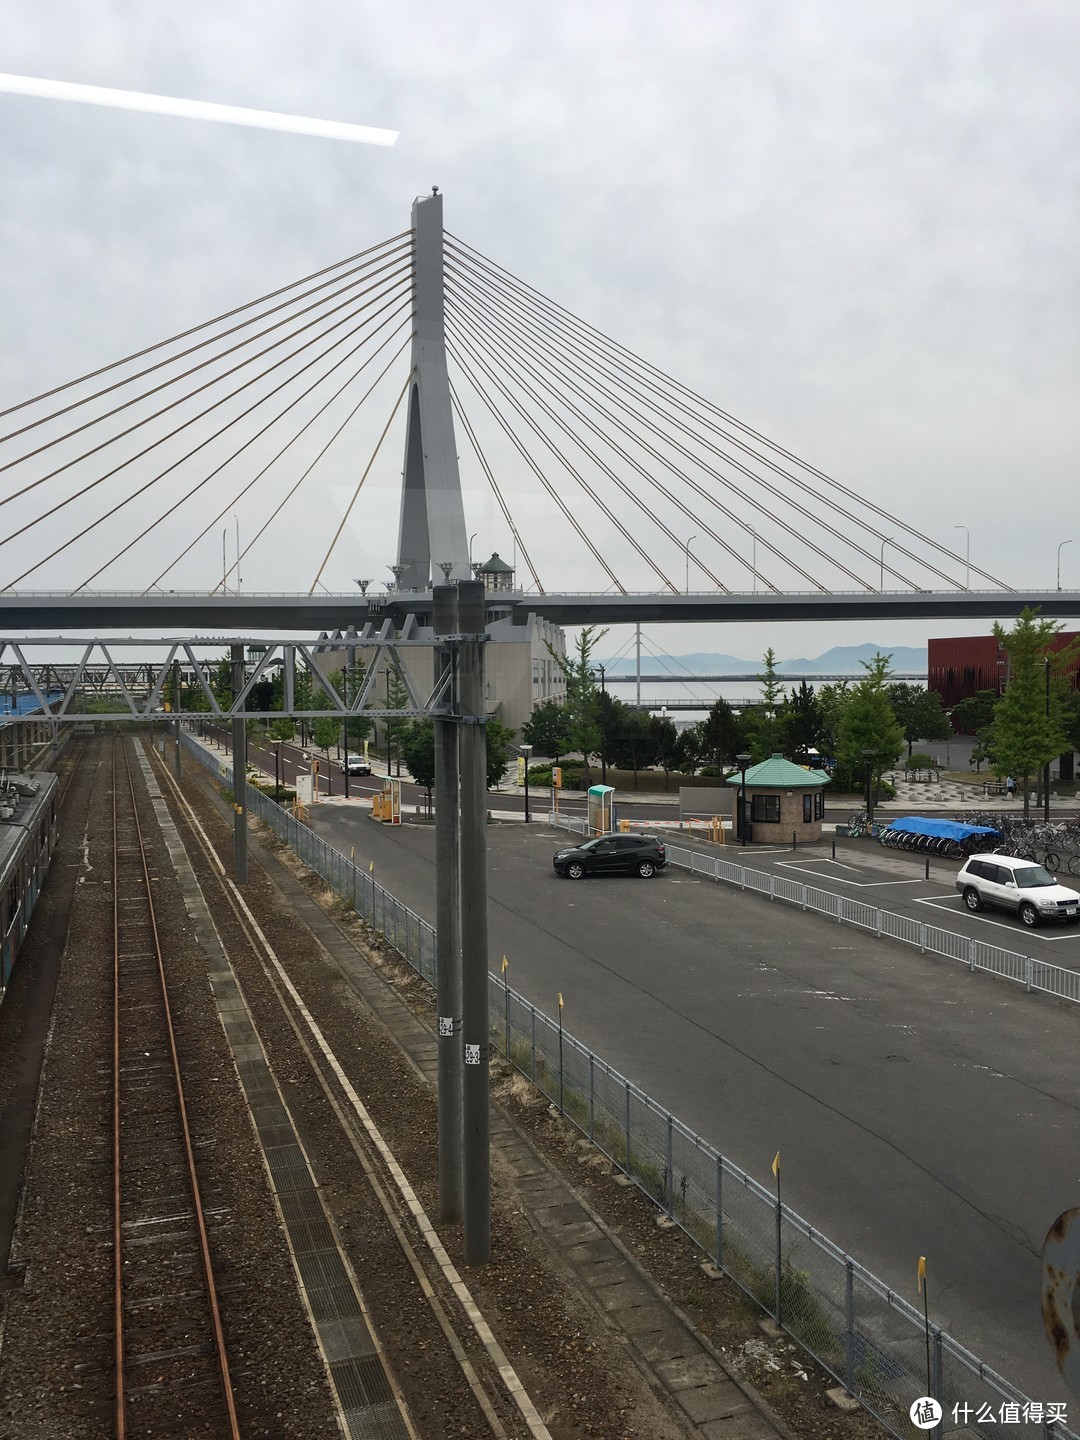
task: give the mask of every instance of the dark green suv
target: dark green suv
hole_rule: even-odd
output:
[[[574,847],[562,849],[554,854],[553,863],[556,874],[579,880],[588,874],[631,873],[648,878],[666,865],[666,846],[656,837],[648,834],[604,834]]]

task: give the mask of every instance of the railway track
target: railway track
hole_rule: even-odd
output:
[[[112,1100],[114,1351],[114,1418],[116,1439],[156,1433],[164,1411],[174,1432],[193,1440],[240,1436],[192,1134],[188,1121],[181,1056],[170,1003],[169,984],[154,905],[153,878],[140,820],[127,742],[114,742],[112,755],[113,975]]]
[[[328,1106],[339,1134],[339,1145],[355,1156],[358,1182],[367,1185],[402,1268],[401,1286],[419,1290],[426,1302],[429,1339],[414,1336],[414,1351],[430,1359],[436,1343],[443,1349],[473,1399],[477,1412],[468,1433],[475,1436],[485,1433],[502,1440],[517,1436],[550,1440],[550,1433],[444,1248],[394,1154],[377,1127],[280,956],[248,902],[229,877],[213,838],[167,767],[154,755],[156,778],[167,795],[214,922],[240,967],[240,952],[246,949],[243,965],[258,967],[294,1045]]]

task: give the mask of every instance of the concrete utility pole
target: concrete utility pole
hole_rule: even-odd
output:
[[[486,724],[484,655],[486,607],[483,581],[462,581],[457,588],[459,637],[459,759],[460,771],[459,854],[462,973],[464,1262],[483,1265],[491,1259],[490,1222],[488,952],[486,861]]]
[[[462,1072],[463,1068],[458,829],[459,799],[458,724],[456,715],[448,713],[435,716],[436,945],[438,1100],[438,1139],[440,1222],[454,1224],[462,1220]],[[438,637],[458,634],[457,588],[447,585],[433,588],[433,626],[436,639],[436,679],[450,672],[452,689],[444,703],[453,707],[456,701],[456,644],[438,644]]]
[[[432,561],[451,564],[446,580],[470,579],[469,550],[464,517],[445,348],[442,197],[435,193],[414,201],[412,219],[415,241],[414,278],[415,325],[412,346],[413,381],[409,397],[398,551],[400,574],[395,570],[398,589],[426,589],[431,582]]]
[[[181,731],[180,706],[180,662],[174,659],[172,667],[174,720],[174,764],[176,777],[181,778],[182,772]]]
[[[248,861],[246,787],[247,754],[246,723],[241,717],[232,720],[234,820],[234,854],[237,884],[245,884],[248,879]],[[234,702],[242,691],[244,684],[244,647],[241,643],[230,646],[232,665],[232,686]]]

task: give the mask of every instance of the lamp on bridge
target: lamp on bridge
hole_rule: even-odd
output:
[[[866,766],[866,808],[869,825],[873,820],[872,767],[876,752],[871,748],[863,748],[861,752],[864,758]]]
[[[747,841],[746,790],[746,771],[751,759],[751,755],[747,753],[739,753],[734,757],[741,773],[741,782],[738,801],[739,807],[737,830],[737,836],[741,839],[741,843],[745,848]]]

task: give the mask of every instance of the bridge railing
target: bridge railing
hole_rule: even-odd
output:
[[[927,1329],[922,1315],[840,1247],[699,1136],[535,1005],[490,973],[491,1042],[587,1137],[697,1244],[703,1253],[774,1319],[899,1440],[911,1440],[910,1406],[927,1392]],[[250,789],[249,811],[273,830],[428,981],[435,984],[435,929],[355,864],[262,792]],[[1045,1411],[936,1325],[929,1326],[930,1392],[944,1408],[940,1434],[987,1437],[1005,1415],[1029,1436],[1037,1427],[1045,1440],[1080,1440],[1063,1422],[1047,1423]],[[184,732],[184,747],[227,786],[231,767]],[[719,861],[749,887],[762,874]],[[571,818],[563,827],[583,833],[581,824]],[[710,859],[685,852],[689,864]]]

